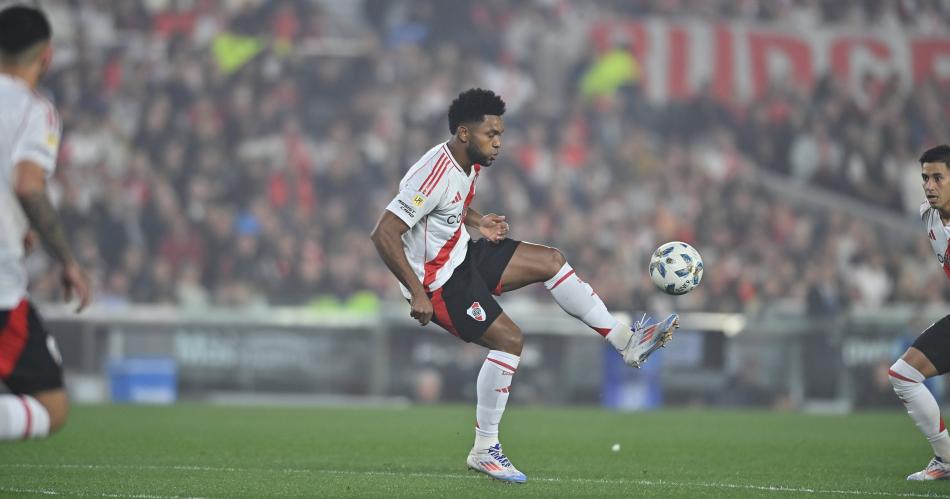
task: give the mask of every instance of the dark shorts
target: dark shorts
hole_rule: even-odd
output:
[[[480,338],[488,328],[503,312],[493,295],[501,295],[501,277],[521,241],[506,239],[498,243],[490,243],[485,238],[468,242],[467,255],[446,283],[434,292],[428,293],[434,308],[433,321],[454,335],[467,342],[471,342]]]
[[[30,394],[63,387],[63,380],[60,357],[53,338],[48,334],[37,312],[27,300],[23,300],[13,310],[0,310],[0,378],[13,394]]]
[[[915,348],[921,351],[934,366],[940,375],[950,372],[950,314],[936,322],[919,335],[912,345]]]

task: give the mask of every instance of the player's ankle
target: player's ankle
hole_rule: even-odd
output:
[[[629,326],[624,324],[619,324],[609,332],[604,338],[617,350],[623,350],[629,342],[632,335],[632,332]]]
[[[489,434],[478,429],[476,429],[475,436],[474,449],[486,449],[498,443],[499,443],[498,437],[497,433],[493,434]]]

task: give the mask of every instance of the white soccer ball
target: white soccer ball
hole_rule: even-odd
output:
[[[659,289],[668,294],[675,295],[682,295],[694,289],[700,283],[703,273],[703,264],[702,259],[696,249],[686,243],[676,241],[663,244],[652,255],[649,268],[649,272],[653,282]]]

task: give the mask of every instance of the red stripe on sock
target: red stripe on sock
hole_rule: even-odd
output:
[[[940,420],[939,431],[941,432],[945,430],[946,429],[944,421],[941,416]]]
[[[494,363],[500,366],[513,372],[513,373],[517,371],[517,369],[507,364],[490,357],[487,357],[486,360]]]
[[[32,420],[32,414],[29,405],[24,397],[20,395],[20,399],[23,405],[26,415],[26,422],[24,435],[23,440],[28,440],[31,434]]]
[[[573,275],[574,275],[574,269],[570,269],[572,270],[566,274],[565,273],[563,278],[558,279],[556,283],[555,282],[553,287],[552,285],[550,291],[554,291],[554,288],[558,287],[564,280]]]
[[[603,337],[605,337],[610,333],[612,329],[610,328],[601,328],[593,327],[594,330]]]
[[[890,369],[889,368],[888,375],[892,377],[905,381],[915,383],[919,383],[902,375],[901,375]]]

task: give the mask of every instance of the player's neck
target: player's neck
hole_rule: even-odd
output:
[[[473,162],[469,157],[466,151],[465,145],[458,141],[453,137],[447,144],[448,149],[453,158],[467,175],[470,174]]]
[[[39,80],[39,72],[30,66],[10,65],[0,65],[0,74],[20,80],[26,84],[29,88],[34,89],[36,88]]]

